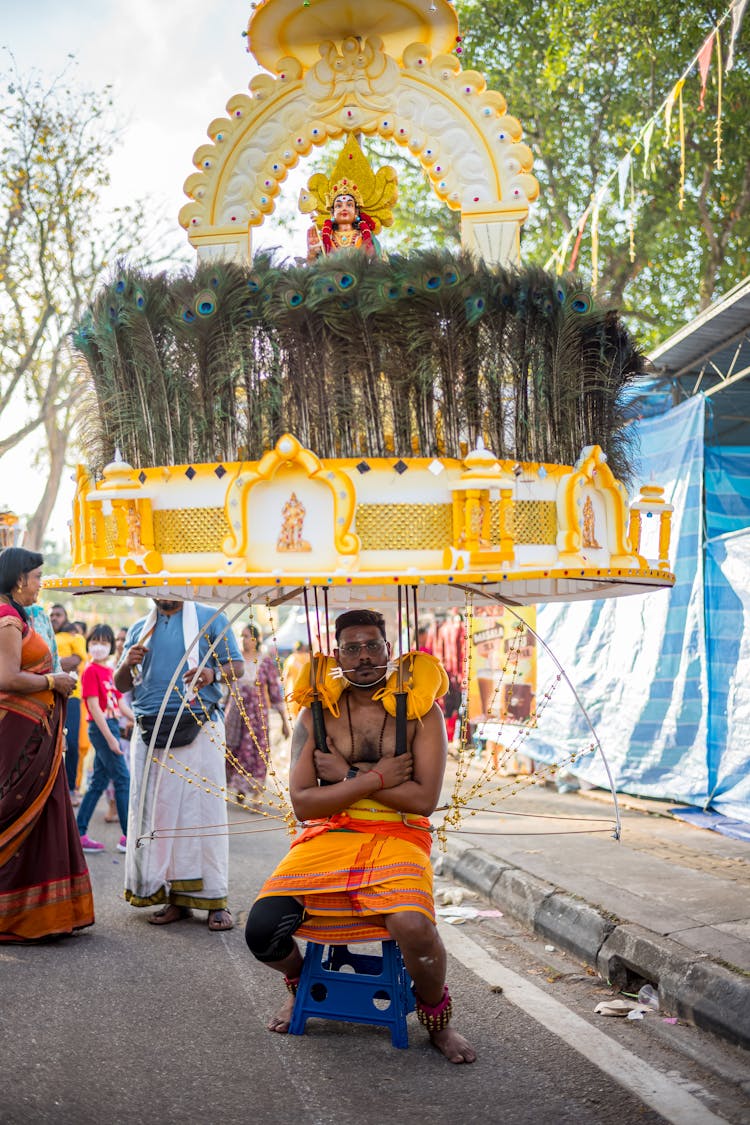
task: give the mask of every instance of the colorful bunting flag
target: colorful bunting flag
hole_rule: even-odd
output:
[[[599,249],[599,231],[600,213],[601,205],[606,194],[608,186],[605,184],[596,195],[593,203],[592,212],[591,235],[592,273],[591,285],[592,293],[596,297],[598,287],[599,271],[598,265]]]
[[[716,32],[712,31],[703,44],[698,54],[698,64],[701,83],[699,110],[704,110],[704,100],[713,49],[714,40]]]
[[[642,137],[644,149],[643,172],[645,176],[649,176],[649,158],[651,142],[655,126],[655,118],[652,118],[647,125],[643,133]]]
[[[677,82],[668,96],[665,106],[665,130],[664,147],[668,147],[670,142],[671,126],[671,119],[674,105],[676,100],[681,94],[685,79],[681,78]]]
[[[734,63],[734,52],[735,42],[740,30],[748,0],[733,0],[731,7],[731,13],[732,21],[730,41],[726,69],[727,74],[733,69]]]
[[[684,80],[677,84],[680,86],[678,98],[679,120],[680,156],[680,185],[678,206],[679,210],[683,210],[684,206],[685,168],[685,135],[684,112],[682,89]]]
[[[629,257],[632,264],[635,260],[634,223],[635,201],[634,180],[633,165],[631,160],[630,167],[630,206],[628,216],[629,246]]]
[[[590,203],[579,220],[577,228],[577,237],[568,267],[569,271],[573,271],[576,262],[584,229],[588,220],[589,215],[591,211],[591,205]]]
[[[618,166],[619,201],[621,210],[625,210],[625,193],[628,181],[632,160],[631,153],[627,153]]]
[[[651,153],[654,131],[663,110],[665,129],[664,148],[670,144],[673,110],[677,103],[680,150],[680,172],[679,209],[683,211],[685,198],[686,148],[683,91],[686,79],[697,62],[701,83],[699,109],[704,110],[707,85],[715,42],[717,65],[717,79],[716,155],[715,166],[719,171],[723,166],[721,144],[721,124],[723,89],[723,73],[720,29],[731,16],[731,31],[726,68],[728,73],[734,65],[734,48],[749,0],[731,0],[730,6],[703,42],[700,49],[676,83],[661,107],[647,123],[636,142],[617,165],[620,209],[625,212],[625,199],[629,181],[630,189],[627,219],[630,262],[635,261],[634,221],[635,207],[634,166],[633,154],[639,142],[643,147],[643,175],[649,177],[657,164]],[[563,272],[570,243],[575,233],[575,242],[568,267],[572,271],[576,264],[584,231],[591,215],[592,265],[592,288],[595,293],[599,277],[599,232],[601,207],[615,175],[613,172],[602,188],[595,194],[576,225],[567,232],[559,247],[548,261],[547,266],[554,262],[558,275]]]
[[[569,246],[576,229],[573,225],[565,235],[559,250],[555,253],[554,257],[556,264],[556,272],[559,277],[565,271],[565,263],[567,256]]]

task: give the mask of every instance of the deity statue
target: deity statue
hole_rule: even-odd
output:
[[[370,257],[375,256],[378,245],[372,234],[374,224],[371,218],[362,211],[354,195],[342,191],[333,200],[330,219],[326,220],[320,233],[315,223],[309,228],[307,237],[308,261],[312,261],[322,253],[329,254],[339,249],[352,248],[362,249]]]
[[[141,535],[141,518],[135,505],[127,508],[126,516],[128,529],[127,544],[128,551],[132,553],[138,552],[142,550]]]
[[[302,538],[302,533],[306,511],[305,507],[297,497],[295,492],[292,492],[288,501],[282,507],[282,527],[277,543],[277,551],[282,552],[306,552],[311,551],[311,544]]]
[[[313,261],[320,255],[352,248],[361,249],[371,258],[382,253],[376,237],[383,225],[391,225],[393,221],[391,207],[397,197],[396,171],[387,165],[374,174],[354,135],[350,135],[330,178],[321,173],[312,176],[300,197],[300,209],[304,212],[315,212],[315,217],[307,237],[307,262]]]
[[[585,548],[596,549],[600,549],[600,545],[596,539],[595,532],[595,516],[593,504],[590,496],[586,498],[583,509],[583,535],[582,546]]]

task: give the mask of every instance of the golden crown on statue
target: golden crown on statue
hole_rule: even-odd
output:
[[[315,212],[315,223],[321,228],[330,214],[334,200],[338,195],[349,194],[374,222],[374,234],[379,233],[383,226],[390,226],[394,222],[392,208],[396,202],[398,193],[396,171],[390,166],[383,166],[375,174],[354,135],[350,135],[329,178],[323,173],[313,174],[300,197],[300,210],[304,213]]]

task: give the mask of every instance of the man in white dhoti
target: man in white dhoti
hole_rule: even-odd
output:
[[[234,925],[228,907],[228,845],[226,805],[222,790],[225,785],[224,726],[221,704],[221,679],[230,683],[242,676],[244,668],[237,642],[224,614],[215,615],[213,607],[154,598],[154,610],[130,628],[114,679],[119,691],[130,691],[136,723],[131,744],[131,783],[127,838],[125,898],[135,907],[162,905],[148,920],[162,926],[191,916],[192,908],[207,909],[209,930],[228,930]],[[171,692],[170,683],[182,661],[185,668]],[[149,751],[155,726],[157,730],[153,751]]]

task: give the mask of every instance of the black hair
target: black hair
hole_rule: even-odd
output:
[[[335,621],[335,634],[337,643],[341,633],[348,628],[358,626],[373,626],[378,628],[384,640],[386,639],[386,631],[385,620],[382,614],[374,610],[356,609],[341,614]]]
[[[256,642],[259,643],[261,639],[261,634],[258,628],[252,623],[246,623],[242,629],[248,629]]]
[[[98,624],[93,626],[87,638],[87,649],[92,641],[101,641],[110,644],[110,655],[115,651],[115,639],[113,629],[107,624]]]
[[[43,555],[20,547],[8,547],[0,552],[0,594],[9,596],[21,577],[43,565]]]
[[[60,610],[64,614],[65,619],[60,627],[59,632],[70,633],[74,631],[74,622],[71,621],[65,606],[60,603],[54,603],[50,608],[50,613],[55,610]]]

